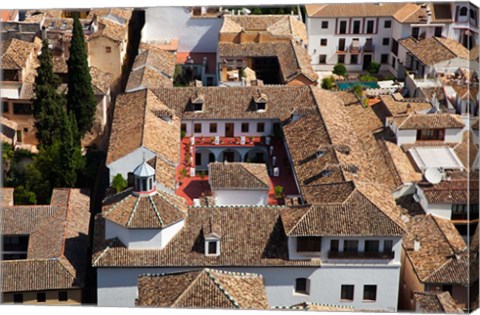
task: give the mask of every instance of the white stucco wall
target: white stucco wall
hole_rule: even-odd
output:
[[[460,129],[446,129],[445,136],[445,142],[460,143],[462,142],[463,138],[463,129],[459,128]]]
[[[420,187],[417,186],[416,193],[420,200],[420,204],[425,213],[435,215],[435,216],[450,220],[452,215],[452,205],[450,204],[435,204],[429,203],[423,191]]]
[[[228,205],[267,205],[268,201],[268,190],[212,190],[215,197],[215,201],[217,206]]]
[[[178,52],[189,52],[216,53],[218,44],[218,37],[219,31],[223,23],[223,18],[218,18],[214,17],[210,18],[192,18],[189,9],[184,7],[156,7],[145,9],[145,24],[142,31],[142,41],[169,41],[173,39],[179,39],[179,43]]]
[[[155,153],[151,151],[144,147],[140,147],[130,153],[119,159],[107,165],[110,171],[110,183],[115,175],[122,174],[123,178],[127,180],[129,172],[133,172],[135,168],[143,162],[144,155],[145,153],[145,159],[149,160],[155,157]]]
[[[184,219],[162,229],[128,229],[106,219],[106,227],[105,231],[107,239],[118,237],[122,243],[130,249],[163,249],[168,243],[182,228],[184,224]]]
[[[263,275],[267,295],[270,306],[289,306],[302,302],[309,302],[349,306],[362,309],[383,310],[393,312],[397,310],[400,270],[399,265],[385,266],[377,266],[365,264],[354,266],[324,266],[320,268],[280,267],[276,268],[266,267],[249,268],[245,267],[223,267],[218,269],[237,272],[251,272]],[[130,307],[134,306],[137,290],[136,286],[139,275],[147,273],[159,273],[190,270],[194,268],[99,268],[97,280],[98,284],[98,306],[125,306]],[[294,293],[295,278],[308,278],[310,282],[310,294],[306,295]],[[363,285],[377,285],[377,301],[363,301]],[[354,285],[354,301],[340,301],[341,285]]]
[[[406,144],[415,143],[416,141],[417,134],[417,130],[397,130],[396,134],[397,140],[397,145],[400,146],[404,144]]]
[[[232,119],[228,120],[182,120],[182,124],[186,124],[186,136],[205,137],[217,136],[224,137],[225,135],[225,125],[228,123],[234,123],[234,130],[233,132],[235,137],[246,136],[267,136],[273,134],[273,125],[275,121],[266,119],[260,120],[239,120]],[[201,124],[202,126],[201,133],[194,133],[194,124]],[[217,123],[217,132],[210,132],[210,123]],[[242,123],[249,123],[249,132],[242,132]],[[264,123],[264,132],[257,132],[257,123]]]

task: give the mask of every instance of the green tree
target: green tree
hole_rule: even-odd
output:
[[[34,85],[35,98],[33,102],[33,112],[35,119],[35,126],[37,130],[37,137],[41,145],[47,146],[52,144],[54,139],[58,136],[58,131],[61,126],[60,117],[61,113],[64,109],[66,102],[64,95],[57,92],[57,89],[61,83],[60,79],[53,71],[52,58],[50,50],[48,47],[48,41],[44,39],[38,66],[37,70],[37,74]]]
[[[334,67],[333,69],[333,73],[337,75],[344,76],[346,73],[346,67],[341,63],[337,63]]]
[[[368,71],[371,74],[376,74],[378,73],[380,68],[380,64],[376,62],[371,62],[369,66]]]
[[[333,87],[334,82],[333,78],[329,77],[325,78],[322,81],[321,87],[324,89],[331,90]]]
[[[125,189],[127,186],[127,182],[120,173],[116,175],[115,175],[113,179],[112,178],[112,183],[111,185],[116,191],[118,193]]]
[[[36,204],[37,202],[36,194],[33,192],[28,190],[23,186],[19,186],[15,188],[14,193],[14,204],[17,205],[23,205]]]
[[[361,85],[359,84],[357,84],[352,87],[352,91],[360,98],[362,97],[363,89]]]
[[[96,103],[94,93],[91,82],[91,78],[87,58],[86,46],[83,32],[83,28],[78,18],[78,15],[75,15],[70,48],[70,56],[67,62],[68,68],[68,86],[67,103],[68,111],[74,113],[78,126],[79,137],[81,138],[92,128],[96,109]]]

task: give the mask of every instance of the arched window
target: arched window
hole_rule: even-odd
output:
[[[462,7],[460,10],[460,14],[458,15],[463,16],[467,16],[468,12],[468,11],[467,7]]]

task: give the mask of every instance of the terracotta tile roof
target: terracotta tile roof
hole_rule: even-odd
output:
[[[218,47],[218,56],[222,59],[237,58],[241,57],[245,58],[250,57],[277,57],[283,81],[286,82],[290,82],[302,74],[308,79],[312,81],[316,81],[318,76],[311,66],[311,61],[306,49],[294,41],[265,42],[255,43],[242,43],[240,44],[228,42],[219,42]]]
[[[174,307],[183,308],[229,308],[252,309],[269,309],[262,276],[250,273],[238,273],[209,269],[202,269],[204,270],[164,274],[152,275],[141,275],[138,280],[138,298],[136,304],[138,306]]]
[[[316,260],[288,260],[287,239],[285,235],[279,218],[281,207],[265,206],[257,206],[237,207],[190,207],[183,229],[161,250],[128,250],[118,239],[104,240],[104,225],[103,218],[97,216],[95,231],[95,243],[93,253],[93,265],[97,267],[105,267],[112,266],[121,267],[134,266],[138,267],[147,266],[207,267],[222,266],[319,266],[320,262]],[[205,256],[204,237],[209,230],[211,224],[218,226],[221,231],[221,251],[219,256]]]
[[[387,122],[394,124],[397,128],[401,130],[410,129],[453,129],[464,128],[465,126],[463,122],[459,116],[451,114],[418,114],[412,113],[410,114],[399,115],[387,118]]]
[[[471,84],[457,84],[453,83],[453,84],[448,85],[452,87],[458,96],[459,97],[464,100],[469,100],[476,101],[479,90],[478,86],[475,86]]]
[[[266,164],[256,163],[222,163],[217,162],[208,164],[209,173],[209,184],[213,190],[220,190],[224,189],[228,190],[232,189],[239,190],[268,190],[270,187],[270,180],[267,169]]]
[[[239,33],[243,31],[248,32],[266,32],[277,36],[288,37],[308,42],[308,37],[305,25],[296,16],[288,15],[251,15],[247,16],[224,16],[224,22],[220,31],[220,33]]]
[[[303,186],[304,199],[305,199],[307,203],[314,203],[318,202],[325,203],[341,203],[348,198],[355,188],[355,184],[351,181],[346,181],[342,182],[330,183],[324,184]]]
[[[390,116],[394,116],[406,113],[410,111],[417,112],[424,111],[428,110],[432,108],[432,106],[429,102],[425,101],[423,102],[415,100],[416,101],[411,101],[402,97],[400,98],[394,95],[381,95],[380,98],[390,113]]]
[[[343,4],[327,4],[321,5],[319,4],[305,5],[308,17],[330,18],[343,17],[394,17],[401,22],[409,16],[421,8],[417,5],[401,3],[382,3],[382,5],[370,3],[357,3],[347,4],[341,3]]]
[[[111,85],[113,76],[110,72],[105,72],[96,67],[92,66],[90,68],[90,73],[92,81],[92,85],[94,89],[95,94],[98,95],[107,95]]]
[[[65,201],[67,203],[47,206],[20,206],[2,207],[2,235],[29,235],[29,242],[26,259],[1,261],[0,265],[2,273],[2,292],[28,291],[75,288],[82,287],[85,274],[88,243],[88,234],[90,213],[89,204],[89,198],[77,189],[68,189],[64,192],[59,192],[55,189],[53,198],[55,202]],[[65,193],[68,193],[68,198],[64,198]]]
[[[380,236],[394,235],[399,236],[404,234],[405,226],[400,217],[401,213],[390,194],[385,188],[370,184],[355,182],[354,189],[347,198],[339,202],[329,203],[325,203],[321,200],[308,200],[307,202],[314,205],[290,209],[286,209],[282,210],[282,220],[287,235],[292,236]]]
[[[399,40],[399,44],[403,46],[425,65],[433,65],[448,60],[459,58],[469,59],[469,51],[463,46],[450,39],[444,39],[436,37],[430,37],[419,41],[410,37]]]
[[[467,171],[476,167],[475,163],[478,163],[477,157],[479,152],[478,144],[474,142],[472,138],[471,131],[464,131],[462,142],[454,147],[454,150],[457,155],[457,157],[461,160],[462,164],[466,167]]]
[[[156,153],[157,157],[174,166],[179,163],[180,141],[180,122],[177,116],[172,113],[170,109],[149,90],[141,90],[141,91],[124,94],[117,96],[107,157],[107,165],[143,146]],[[171,122],[164,120],[169,118],[165,113],[170,113],[171,117]]]
[[[67,74],[68,72],[68,67],[67,62],[64,56],[52,56],[53,72],[59,74]]]
[[[136,56],[132,69],[136,69],[147,66],[153,68],[157,70],[169,78],[173,78],[173,75],[175,70],[176,58],[175,54],[170,52],[159,49],[148,49]]]
[[[95,15],[96,16],[98,17],[112,20],[112,17],[117,18],[115,19],[123,24],[127,24],[131,18],[133,13],[133,9],[131,8],[94,8],[92,9],[91,9],[87,17],[87,19],[93,19]]]
[[[407,223],[408,233],[404,236],[403,243],[404,251],[412,265],[415,272],[419,280],[423,283],[437,283],[466,285],[468,282],[468,269],[463,261],[467,246],[451,221],[428,215],[418,215],[411,218]],[[415,240],[419,246],[418,250],[415,250]],[[451,268],[455,266],[459,268]]]
[[[422,177],[421,173],[417,172],[415,168],[410,161],[407,155],[401,148],[394,144],[390,142],[386,141],[382,141],[385,147],[387,153],[390,159],[391,163],[390,165],[393,171],[397,174],[398,178],[397,184],[400,185],[406,183],[415,183],[421,181]]]
[[[180,221],[185,218],[186,204],[182,198],[164,192],[156,191],[153,195],[143,196],[130,192],[119,201],[117,196],[111,201],[107,200],[104,204],[102,210],[103,217],[124,227],[133,229],[152,228],[163,228]]]
[[[463,310],[457,307],[455,300],[454,300],[451,295],[448,291],[446,292],[418,292],[414,293],[416,305],[419,312],[424,313],[451,313],[456,314],[463,313]]]
[[[108,19],[104,18],[98,18],[99,29],[87,39],[91,40],[100,37],[106,37],[114,41],[118,42],[122,42],[126,40],[128,28],[126,25],[119,24]]]
[[[10,39],[1,42],[0,50],[2,59],[1,68],[7,70],[20,70],[26,67],[27,62],[33,51],[34,47],[33,43],[28,42],[16,39]]]
[[[226,89],[215,87],[186,87],[181,89],[175,88],[162,88],[151,90],[160,100],[164,104],[175,111],[178,116],[183,119],[230,119],[233,117],[236,119],[260,119],[264,118],[277,119],[286,119],[290,117],[293,109],[314,109],[316,105],[310,88],[305,86],[298,87],[284,86],[264,86],[260,87],[234,87]],[[269,101],[267,102],[265,111],[257,111],[253,99],[259,92],[267,95]],[[202,111],[195,111],[191,100],[200,96],[203,97]]]
[[[131,72],[129,76],[126,88],[126,92],[133,91],[144,89],[151,89],[163,87],[173,87],[173,81],[169,78],[161,73],[155,70],[148,67],[142,67],[138,69]]]
[[[479,51],[480,47],[478,45],[474,45],[470,51],[470,60],[477,60],[478,62],[479,58]]]
[[[468,200],[471,202],[478,203],[479,199],[478,190],[478,181],[466,179],[460,180],[451,179],[453,180],[446,180],[442,181],[438,184],[433,185],[425,182],[420,183],[419,186],[423,191],[427,200],[431,204],[440,204],[444,203],[451,204],[467,204]]]
[[[478,257],[479,250],[480,236],[480,225],[477,225],[477,227],[473,236],[472,237],[470,245],[470,252],[475,256],[476,253]],[[478,260],[477,263],[478,265]]]

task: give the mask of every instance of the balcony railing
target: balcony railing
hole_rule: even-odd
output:
[[[374,50],[374,44],[370,43],[367,42],[364,46],[364,52],[373,52]]]
[[[337,53],[346,53],[347,51],[346,47],[348,46],[344,45],[343,46],[339,46],[335,47],[337,48]]]
[[[361,47],[359,43],[352,43],[350,46],[350,53],[360,53],[361,51]]]
[[[394,253],[393,251],[387,252],[347,252],[329,251],[328,254],[328,258],[335,259],[393,259],[394,257]]]

